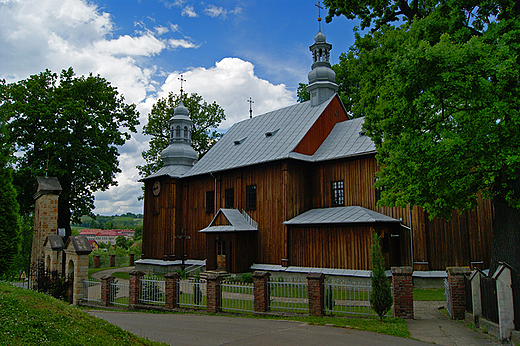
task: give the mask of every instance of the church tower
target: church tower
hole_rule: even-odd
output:
[[[309,47],[311,52],[312,52],[313,58],[312,70],[308,73],[308,79],[309,83],[306,89],[306,91],[310,94],[311,106],[316,106],[327,100],[338,91],[338,86],[335,82],[336,75],[329,62],[330,52],[332,45],[326,42],[326,36],[321,31],[321,18],[319,14],[318,20],[319,24],[319,30],[314,39],[315,43]]]
[[[189,170],[195,163],[198,157],[197,153],[191,145],[191,132],[193,127],[193,123],[189,116],[189,111],[183,104],[183,91],[181,87],[181,98],[180,103],[174,110],[174,114],[169,122],[170,137],[169,142],[169,146],[161,152],[161,157],[163,161],[163,166],[174,166],[176,173],[180,176]]]

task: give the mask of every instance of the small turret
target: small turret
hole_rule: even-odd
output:
[[[329,61],[332,45],[326,42],[326,37],[321,30],[321,16],[318,17],[319,26],[319,30],[314,39],[315,43],[309,47],[311,52],[312,52],[313,58],[312,70],[309,72],[308,77],[309,83],[306,89],[309,94],[310,94],[311,106],[317,106],[328,99],[337,92],[338,86],[335,82],[336,73],[332,69]]]

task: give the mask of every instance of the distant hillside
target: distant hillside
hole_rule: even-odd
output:
[[[46,295],[29,290],[15,287],[7,283],[0,282],[0,345],[32,346],[41,345],[64,346],[82,346],[91,345],[96,346],[143,345],[158,346],[166,344],[151,341],[136,336],[102,320],[94,317],[76,307]]]
[[[142,226],[143,222],[143,214],[137,214],[127,213],[121,215],[105,216],[97,215],[95,220],[87,216],[82,216],[80,224],[73,224],[72,227],[74,229],[93,228],[91,229],[135,229]]]

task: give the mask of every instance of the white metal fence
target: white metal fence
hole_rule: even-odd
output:
[[[270,281],[269,286],[270,294],[269,309],[273,311],[287,311],[285,310],[307,313],[309,308],[308,301],[308,285],[307,280],[296,280],[298,279],[290,280],[286,279],[283,281]]]
[[[140,291],[139,302],[142,303],[156,305],[165,305],[165,281],[163,278],[151,277],[145,277],[140,280]]]
[[[199,279],[184,279],[178,281],[178,285],[177,289],[178,295],[177,301],[179,306],[183,307],[206,308],[206,285],[206,281]]]
[[[227,282],[225,281],[220,284],[221,288],[221,309],[226,310],[248,312],[254,312],[254,287],[252,283],[232,282]]]
[[[372,315],[377,315],[374,310],[370,308],[370,296],[372,291],[371,282],[350,282],[339,280],[329,280],[324,283],[325,297],[325,307],[324,311],[333,314],[349,314]]]
[[[121,284],[117,282],[114,282],[109,285],[111,285],[110,290],[110,304],[125,306],[128,306],[129,302],[129,285],[127,284]]]
[[[83,285],[82,300],[89,301],[97,302],[101,302],[101,282],[97,281],[91,281],[84,280]]]

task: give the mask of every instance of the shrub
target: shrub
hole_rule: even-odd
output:
[[[371,284],[372,282],[372,293],[370,297],[370,302],[371,306],[378,315],[382,321],[385,314],[389,311],[392,306],[393,302],[392,294],[389,281],[385,274],[384,259],[381,251],[380,240],[380,236],[374,231],[372,235],[371,257],[372,265]]]

